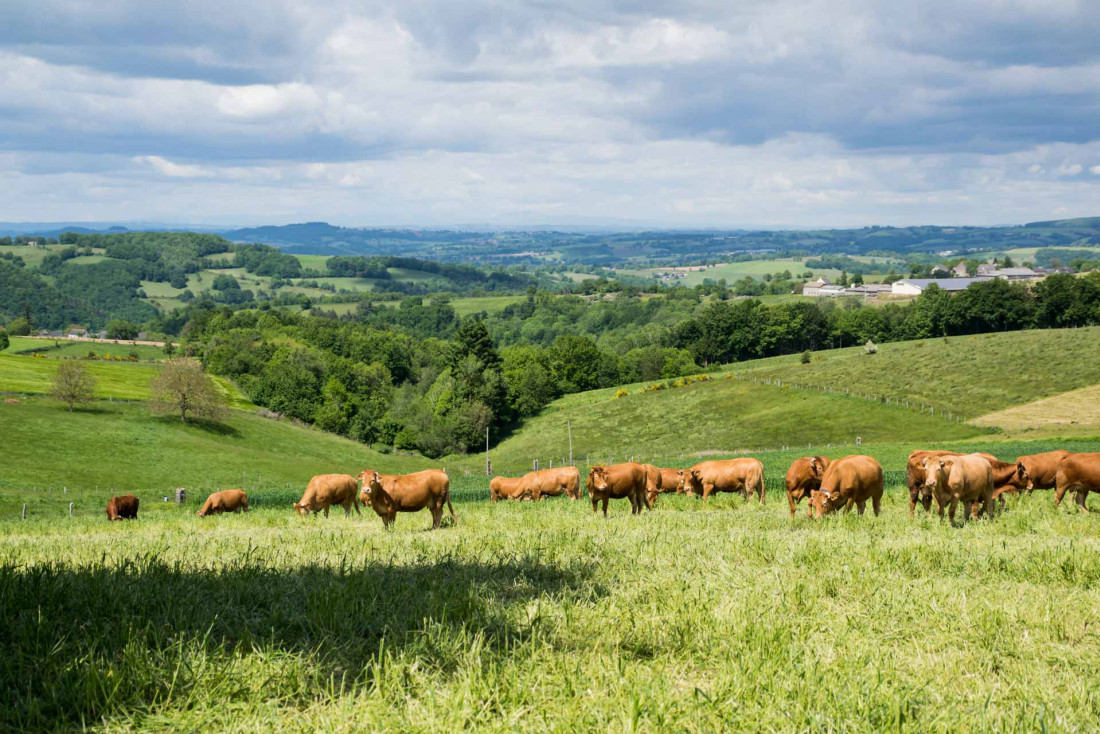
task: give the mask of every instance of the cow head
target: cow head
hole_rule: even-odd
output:
[[[382,485],[381,476],[376,472],[372,472],[369,481],[365,486],[365,490],[372,498],[375,493],[385,496],[385,491]]]
[[[936,487],[945,485],[949,474],[954,462],[952,457],[932,457],[923,459],[922,464],[925,475],[923,486],[923,491],[925,495],[931,493]]]
[[[306,502],[298,503],[300,502],[294,502],[293,506],[296,513],[304,516],[309,515],[310,511],[310,505]]]
[[[203,517],[205,516],[202,510],[201,509],[196,512],[196,516],[199,517]]]
[[[701,491],[702,487],[699,470],[689,469],[680,471],[680,481],[678,487],[678,492],[686,494],[690,496],[695,496],[696,491]]]
[[[605,466],[596,466],[591,471],[589,477],[590,487],[600,492],[607,490],[610,486],[610,476]]]
[[[1030,490],[1034,490],[1034,484],[1033,480],[1030,476],[1024,463],[1018,461],[1017,464],[1016,475],[1014,484],[1018,487]]]
[[[839,506],[841,499],[838,492],[834,490],[818,488],[810,491],[810,505],[814,516],[820,518],[832,512]]]

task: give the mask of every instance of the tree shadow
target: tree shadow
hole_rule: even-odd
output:
[[[165,425],[185,426],[198,429],[206,433],[219,436],[238,438],[242,435],[238,429],[226,423],[194,417],[188,417],[185,424],[180,421],[178,414],[155,416],[155,420]]]
[[[390,654],[413,645],[417,655],[441,666],[454,660],[446,640],[481,638],[489,650],[503,656],[532,634],[531,627],[519,627],[510,620],[509,610],[548,595],[605,595],[605,590],[587,583],[592,571],[585,561],[573,561],[564,567],[546,564],[533,555],[486,562],[448,556],[417,565],[341,563],[280,568],[247,557],[196,571],[165,563],[153,557],[77,568],[50,563],[34,566],[0,564],[0,685],[10,696],[8,705],[0,708],[0,729],[68,729],[124,711],[142,710],[161,697],[169,679],[179,692],[206,684],[199,674],[187,671],[197,648],[225,659],[254,652],[302,655],[316,680],[337,681],[339,687],[355,686],[368,678],[371,664],[384,649]],[[107,682],[107,671],[123,678]],[[134,655],[142,661],[135,671]]]

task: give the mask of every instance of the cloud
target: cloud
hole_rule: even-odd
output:
[[[1100,91],[1100,5],[1062,0],[1006,0],[968,4],[929,0],[918,5],[869,0],[756,0],[734,4],[712,0],[558,0],[536,6],[476,0],[459,4],[439,0],[294,2],[290,0],[74,3],[69,0],[13,0],[0,9],[0,143],[21,186],[0,203],[0,218],[74,217],[69,208],[88,206],[115,218],[126,207],[205,212],[233,221],[257,221],[275,211],[361,223],[400,216],[407,222],[602,216],[692,222],[868,223],[901,216],[911,221],[1002,221],[1048,217],[1057,197],[1064,207],[1088,209],[1096,193],[1081,172],[1100,169],[1095,112]],[[112,196],[81,198],[77,190],[36,199],[28,193],[50,191],[66,171]],[[364,191],[386,205],[363,208]]]

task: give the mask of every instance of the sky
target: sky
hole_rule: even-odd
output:
[[[345,225],[586,224],[688,227],[997,224],[1100,214],[1100,3],[1093,0],[886,0],[615,0],[440,0],[291,2],[287,0],[3,0],[0,20],[0,221],[163,221],[234,225],[322,220]]]

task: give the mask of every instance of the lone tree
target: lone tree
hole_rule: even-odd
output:
[[[94,397],[94,391],[97,381],[95,377],[89,373],[81,362],[65,360],[61,362],[53,381],[51,396],[59,401],[67,403],[71,413],[76,403],[87,403],[92,401]]]
[[[160,373],[151,382],[151,396],[150,409],[157,414],[179,413],[181,422],[186,423],[188,415],[213,421],[221,420],[226,415],[225,398],[218,390],[209,376],[205,374],[199,362],[184,358],[175,358],[167,361]]]
[[[4,329],[0,329],[0,351],[6,350],[10,345],[10,341],[7,333]]]

